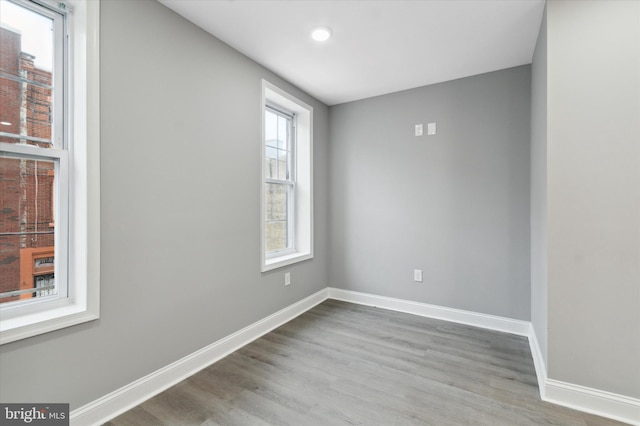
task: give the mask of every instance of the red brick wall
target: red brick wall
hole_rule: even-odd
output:
[[[10,160],[5,158],[0,158],[0,198],[0,233],[11,232],[19,232],[20,228],[19,223],[19,215],[16,206],[20,205],[20,201],[19,162]],[[0,292],[15,290],[19,279],[20,270],[19,265],[20,245],[18,236],[10,236],[0,235]]]
[[[51,138],[52,101],[52,93],[51,89],[31,84],[26,84],[26,119],[27,135],[34,137],[49,139]],[[34,68],[34,57],[28,54],[22,53],[20,60],[20,68],[22,72],[22,76],[30,80],[48,85],[51,85],[52,76],[51,72]],[[39,146],[47,147],[47,144],[38,144]]]
[[[4,158],[0,158],[0,292],[20,289],[20,249],[49,247],[54,245],[53,226],[53,205],[54,166],[52,162]],[[34,68],[33,56],[20,51],[21,35],[0,27],[0,62],[3,72],[27,78],[47,85],[51,85],[51,72]],[[26,91],[26,119],[23,124],[29,136],[51,139],[51,89],[28,84],[23,86]],[[21,83],[0,77],[0,121],[11,124],[7,125],[0,124],[0,131],[20,134]],[[0,141],[14,143],[20,141],[13,138],[0,138]],[[31,233],[32,234],[10,235],[5,233]],[[0,303],[5,302],[11,299],[0,299]],[[45,234],[34,234],[34,232],[45,232]],[[49,145],[37,143],[43,147]]]
[[[20,115],[20,83],[0,77],[0,122],[10,123],[10,125],[0,125],[0,131],[14,133],[19,133]],[[0,27],[0,66],[3,72],[12,75],[18,75],[20,60],[20,55],[21,35],[14,32]],[[0,137],[0,141],[5,142],[12,142],[11,139]]]

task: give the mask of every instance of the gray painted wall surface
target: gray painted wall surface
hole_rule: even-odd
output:
[[[549,2],[532,67],[516,68],[327,108],[154,1],[103,1],[102,12],[102,314],[100,320],[0,347],[0,394],[3,401],[70,401],[73,410],[329,285],[534,322],[551,378],[640,398],[640,259],[638,54],[639,2]],[[314,106],[315,259],[290,268],[294,285],[283,287],[283,270],[259,274],[259,79],[266,78]],[[438,122],[437,136],[413,137],[414,123]],[[412,270],[424,269],[424,283],[413,283]]]
[[[530,320],[529,144],[530,134],[530,65],[505,70],[336,106],[330,108],[330,228],[331,232],[330,280],[331,286],[524,320]],[[426,136],[427,122],[437,122],[437,136]],[[424,283],[413,282],[413,269],[424,270]],[[425,124],[425,136],[414,137],[414,124]]]
[[[548,274],[548,372],[550,378],[634,397],[640,398],[640,60],[640,1],[601,1],[579,2],[551,1],[547,3],[548,71],[548,135]]]
[[[154,1],[103,1],[101,9],[101,79],[102,279],[100,320],[0,347],[0,394],[3,402],[70,402],[73,409],[94,400],[281,309],[327,286],[327,210],[328,108],[295,89],[261,67]],[[315,182],[315,259],[290,268],[260,274],[260,110],[261,78],[265,78],[314,106]],[[291,271],[292,285],[284,288],[284,271]]]
[[[531,110],[531,257],[531,319],[545,364],[547,365],[547,297],[548,260],[547,245],[547,38],[546,9],[538,37],[532,63]]]

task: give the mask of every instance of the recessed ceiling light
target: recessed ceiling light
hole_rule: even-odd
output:
[[[328,40],[330,38],[332,33],[330,28],[326,27],[317,27],[312,30],[311,37],[315,40],[321,42]]]

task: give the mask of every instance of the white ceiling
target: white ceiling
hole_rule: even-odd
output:
[[[255,0],[251,1],[211,0],[158,0],[163,4],[241,52],[327,104],[332,105],[530,63],[532,57],[544,7],[544,0],[378,0],[374,1],[356,0]],[[310,30],[317,26],[329,26],[334,34],[328,42],[320,43],[310,39]]]

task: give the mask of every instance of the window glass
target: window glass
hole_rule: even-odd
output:
[[[270,252],[287,249],[287,245],[288,211],[288,194],[287,185],[267,183],[266,185],[265,204],[265,209],[266,215],[265,219],[266,245],[266,251]]]
[[[265,107],[265,198],[265,249],[267,253],[273,253],[291,248],[290,230],[293,218],[290,213],[293,209],[293,204],[292,188],[294,184],[291,166],[291,149],[293,145],[291,139],[291,132],[293,116],[278,111],[269,107]]]
[[[53,141],[52,131],[54,120],[53,100],[54,94],[54,19],[8,1],[0,1],[1,24],[0,29],[0,94],[0,142],[36,145],[42,147],[52,147]]]
[[[57,199],[59,192],[68,193],[68,186],[55,178],[61,169],[68,176],[67,162],[62,166],[61,158],[67,158],[65,147],[61,137],[64,119],[62,96],[57,97],[54,82],[57,77],[62,82],[61,75],[53,76],[58,71],[63,71],[63,15],[49,8],[33,3],[23,3],[0,0],[1,23],[0,28],[0,143],[4,143],[0,157],[0,302],[4,308],[12,302],[22,302],[46,296],[67,297],[67,285],[62,293],[55,279],[67,266],[66,230],[58,236],[60,228],[67,230],[68,215],[59,213],[60,209],[67,210]],[[60,222],[63,226],[55,227],[56,217]]]
[[[55,178],[55,162],[20,158],[0,158],[0,213],[0,299],[0,303],[4,303],[48,295],[57,295],[55,280],[54,252],[55,240],[54,236],[55,200],[54,186]],[[29,291],[36,288],[43,288],[42,292]]]

